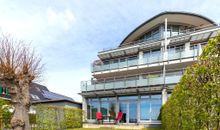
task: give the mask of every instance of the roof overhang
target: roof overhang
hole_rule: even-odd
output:
[[[164,86],[149,86],[147,87],[137,87],[125,88],[109,90],[105,91],[106,90],[94,91],[83,92],[79,94],[83,96],[84,97],[88,98],[95,97],[99,97],[114,96],[131,95],[141,94],[154,93],[161,93],[161,91],[163,87]]]
[[[177,23],[182,24],[189,25],[193,27],[203,27],[208,25],[211,26],[215,26],[216,24],[215,22],[201,15],[196,14],[192,13],[184,12],[163,12],[153,17],[142,24],[135,29],[121,42],[120,46],[129,44],[130,43],[134,41],[139,37],[145,33],[149,31],[156,26],[160,24],[164,23],[165,18],[167,18],[169,24],[170,23]]]

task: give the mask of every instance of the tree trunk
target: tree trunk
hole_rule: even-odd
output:
[[[16,86],[11,89],[11,95],[12,103],[14,107],[14,112],[13,116],[11,120],[11,125],[14,130],[30,130],[29,120],[29,116],[28,114],[30,106],[29,86],[29,85],[22,81],[20,81],[18,86]]]

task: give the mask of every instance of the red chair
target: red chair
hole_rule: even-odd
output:
[[[101,120],[103,124],[103,117],[101,112],[96,112],[96,119],[98,123],[99,123]]]
[[[115,120],[115,124],[116,124],[122,120],[123,113],[122,112],[118,112],[117,118]]]

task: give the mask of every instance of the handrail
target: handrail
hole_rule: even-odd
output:
[[[110,82],[104,82],[86,81],[81,83],[81,91],[92,91],[101,90],[116,89],[121,88],[132,87],[147,86],[160,84],[164,84],[164,79],[166,83],[170,84],[179,82],[179,80],[182,75],[172,75],[170,76],[166,76],[165,79],[161,76],[157,77],[153,77],[133,79],[114,80]],[[172,80],[170,79],[171,77],[172,79]],[[175,77],[177,78],[174,78]]]

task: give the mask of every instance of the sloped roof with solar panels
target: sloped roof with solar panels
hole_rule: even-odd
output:
[[[30,87],[30,96],[32,101],[36,101],[51,100],[66,100],[73,101],[75,100],[70,97],[64,95],[49,91],[46,86],[41,85],[36,83],[32,83]]]

